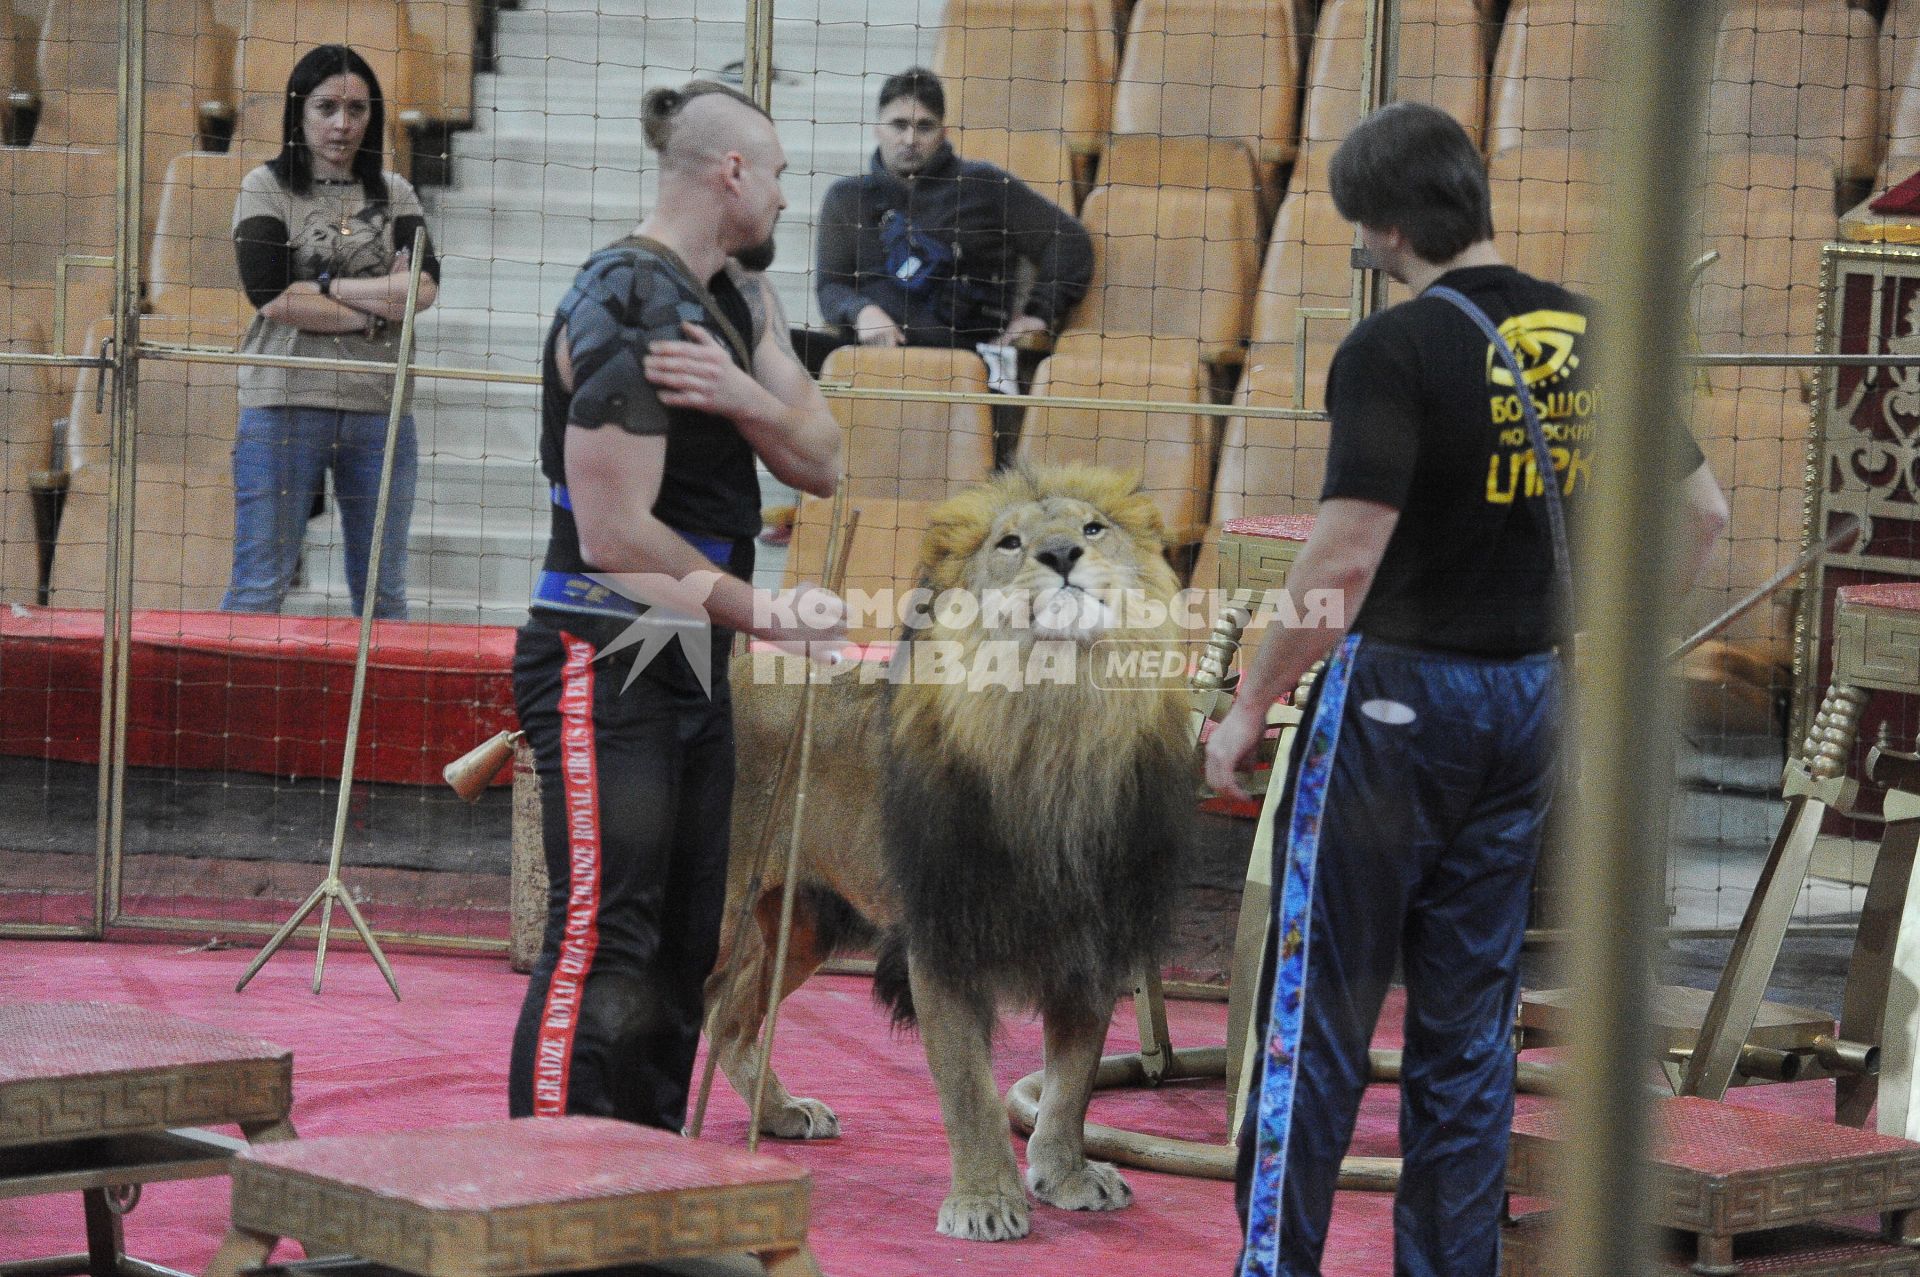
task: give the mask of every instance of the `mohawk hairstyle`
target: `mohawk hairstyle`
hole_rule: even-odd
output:
[[[670,142],[678,115],[691,102],[700,97],[717,94],[743,104],[771,122],[771,116],[748,95],[726,84],[708,80],[696,79],[678,88],[662,86],[647,90],[642,99],[642,128],[645,141],[656,153],[664,155]]]

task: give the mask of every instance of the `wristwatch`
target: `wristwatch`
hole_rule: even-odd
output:
[[[323,272],[316,278],[316,283],[319,294],[324,297],[330,297],[333,278],[329,272]]]

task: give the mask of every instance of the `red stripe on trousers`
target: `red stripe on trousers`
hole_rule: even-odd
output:
[[[584,988],[598,941],[597,913],[600,901],[601,842],[593,711],[595,673],[592,646],[563,632],[567,655],[559,704],[561,719],[561,756],[570,870],[566,921],[539,1028],[533,1071],[533,1109],[535,1116],[559,1116],[565,1114],[574,1042]]]

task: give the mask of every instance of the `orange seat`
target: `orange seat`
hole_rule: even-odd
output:
[[[232,451],[239,410],[235,371],[227,366],[143,360],[136,407],[133,570],[135,607],[195,610],[217,609],[229,581],[234,533]],[[55,547],[49,597],[52,606],[97,608],[104,605],[109,479],[107,417],[95,411],[99,370],[85,369],[72,397],[69,418],[69,487]],[[162,344],[187,342],[194,334],[187,321],[151,315],[142,322],[142,338]],[[111,333],[111,324],[102,320],[88,336],[91,341]]]
[[[1711,397],[1696,399],[1692,433],[1729,501],[1730,513],[1725,533],[1712,549],[1690,600],[1690,621],[1700,625],[1725,611],[1795,557],[1804,532],[1806,445],[1809,411],[1796,386],[1777,377],[1754,377],[1750,371],[1747,383],[1718,388]],[[1719,637],[1782,667],[1791,662],[1793,642],[1793,591],[1783,591],[1737,620]]]
[[[1240,361],[1247,322],[1248,295],[1257,266],[1258,202],[1248,192],[1172,187],[1100,186],[1089,195],[1082,217],[1093,243],[1094,267],[1088,294],[1072,311],[1055,350],[1090,355],[1102,350],[1133,358],[1206,360],[1232,364]]]
[[[1837,234],[1828,167],[1821,156],[1756,153],[1711,156],[1702,204],[1705,219],[1702,249],[1718,251],[1721,257],[1705,270],[1698,293],[1697,333],[1703,349],[1709,352],[1769,352],[1814,350],[1820,301],[1821,248]],[[1715,375],[1725,385],[1725,371]]]
[[[843,592],[850,605],[849,639],[857,643],[888,641],[898,637],[900,600],[917,585],[921,546],[934,502],[873,495],[854,499],[861,516],[848,556]],[[821,581],[832,530],[832,501],[808,497],[798,507],[783,580],[789,588],[804,580]]]
[[[31,365],[0,366],[0,604],[32,604],[38,601],[40,554],[34,510],[33,477],[53,465],[53,423],[59,407],[53,370]],[[7,323],[3,348],[11,353],[45,354],[50,337],[30,303],[35,298],[44,301],[44,293],[36,293],[17,306],[10,286],[0,283],[0,311]]]
[[[831,398],[827,400],[844,433],[848,491],[857,496],[886,495],[920,501],[939,501],[986,477],[993,469],[993,432],[990,408],[984,404]],[[986,364],[975,352],[935,348],[846,346],[831,352],[822,369],[823,378],[846,381],[855,389],[988,393]]]
[[[196,153],[180,156],[170,165],[160,195],[149,281],[152,310],[158,314],[185,321],[195,343],[232,344],[251,321],[254,310],[241,288],[231,230],[234,207],[243,178],[260,160],[253,155]]]
[[[1110,140],[1100,168],[1101,184],[1113,187],[1182,187],[1240,192],[1258,196],[1262,190],[1262,174],[1253,152],[1243,140],[1216,138],[1199,139],[1116,133]]]
[[[1720,25],[1708,105],[1708,146],[1715,151],[1777,151],[1820,159],[1837,180],[1872,178],[1879,160],[1880,75],[1875,23],[1870,14],[1836,0],[1733,0]]]
[[[1920,167],[1920,0],[1890,0],[1882,26],[1880,45],[1880,82],[1888,88],[1883,104],[1887,144],[1880,188],[1903,179]]]
[[[1324,401],[1324,381],[1334,350],[1352,325],[1354,276],[1351,264],[1354,229],[1340,217],[1323,182],[1289,194],[1279,210],[1256,288],[1250,330],[1249,367],[1261,365],[1263,390],[1285,406],[1320,407]],[[1318,141],[1304,151],[1298,167],[1322,171],[1334,145]]]
[[[14,94],[32,95],[35,77],[31,57],[23,57],[18,45],[21,25],[12,5],[0,5],[0,122],[11,131],[14,111]]]
[[[949,139],[956,153],[964,158],[996,164],[1068,212],[1076,208],[1073,157],[1064,135],[1057,130],[1012,130],[1004,128],[950,128]]]
[[[1514,0],[1503,25],[1493,65],[1488,94],[1487,152],[1490,156],[1521,145],[1603,146],[1601,131],[1608,108],[1603,46],[1614,11],[1612,0]]]
[[[1597,215],[1605,208],[1606,193],[1597,180],[1598,153],[1587,149],[1542,144],[1510,149],[1494,157],[1489,176],[1496,244],[1507,261],[1527,273],[1583,292],[1597,288],[1599,263],[1593,257]]]
[[[1209,415],[1127,409],[1075,408],[1035,405],[1026,412],[1017,453],[1021,461],[1048,464],[1083,462],[1140,473],[1143,489],[1159,505],[1171,546],[1188,545],[1198,539],[1207,523],[1212,465],[1213,418]],[[1182,359],[1140,359],[1061,352],[1041,363],[1033,388],[1034,395],[1185,403],[1206,403],[1206,386],[1198,365]]]
[[[1405,0],[1401,8],[1396,98],[1434,105],[1460,121],[1477,145],[1482,142],[1487,92],[1484,52],[1489,25],[1471,0]],[[1329,0],[1321,9],[1311,51],[1301,133],[1303,144],[1341,141],[1363,115],[1365,41],[1370,0]],[[1306,189],[1297,170],[1290,189]]]
[[[92,353],[82,345],[87,324],[110,309],[113,296],[112,266],[69,264],[64,312],[56,313],[57,264],[69,255],[112,256],[115,242],[117,166],[115,154],[100,149],[0,148],[0,282],[10,285],[7,333],[19,336],[21,319],[30,319],[51,344],[57,322],[65,327],[64,353]],[[61,394],[71,388],[71,378],[63,372],[55,390]]]
[[[1295,152],[1301,51],[1292,4],[1270,0],[1139,0],[1132,14],[1113,99],[1113,127],[1115,134],[1146,134],[1186,143],[1200,138],[1242,141],[1265,167],[1290,161]],[[1161,163],[1173,173],[1166,179],[1186,186],[1206,183],[1205,152],[1175,147]],[[1196,167],[1191,171],[1179,171],[1178,156],[1192,154]]]
[[[938,32],[934,69],[944,84],[948,123],[964,130],[1009,130],[1015,133],[1059,133],[1070,148],[1085,155],[1097,152],[1108,130],[1116,45],[1110,7],[1087,0],[949,0]],[[1013,171],[1043,190],[1053,178],[1051,171],[1029,174]]]
[[[473,122],[473,88],[476,18],[473,0],[403,0],[407,22],[410,71],[415,83],[413,104],[429,119],[464,126]]]
[[[1317,508],[1325,473],[1329,428],[1327,420],[1237,416],[1227,418],[1215,471],[1211,519],[1192,578],[1196,585],[1210,587],[1218,580],[1218,548],[1222,527],[1228,520],[1249,516],[1312,514]],[[1243,407],[1292,408],[1293,368],[1259,361],[1249,363],[1233,401]]]

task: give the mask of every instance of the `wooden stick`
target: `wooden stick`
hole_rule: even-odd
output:
[[[1819,545],[1811,546],[1791,563],[1782,568],[1766,581],[1668,653],[1668,660],[1677,661],[1706,642],[1810,568],[1822,555],[1843,549],[1862,533],[1862,523],[1856,517],[1844,524]]]
[[[382,554],[398,432],[414,349],[416,310],[424,256],[425,228],[415,228],[405,309],[398,341],[395,372],[364,587],[347,727],[327,876],[309,899],[265,945],[237,983],[236,992],[242,991],[317,902],[322,908],[312,984],[313,994],[321,993],[334,902],[341,901],[397,1001],[400,997],[397,982],[386,957],[345,890],[340,876],[366,686],[371,634],[382,563]]]

